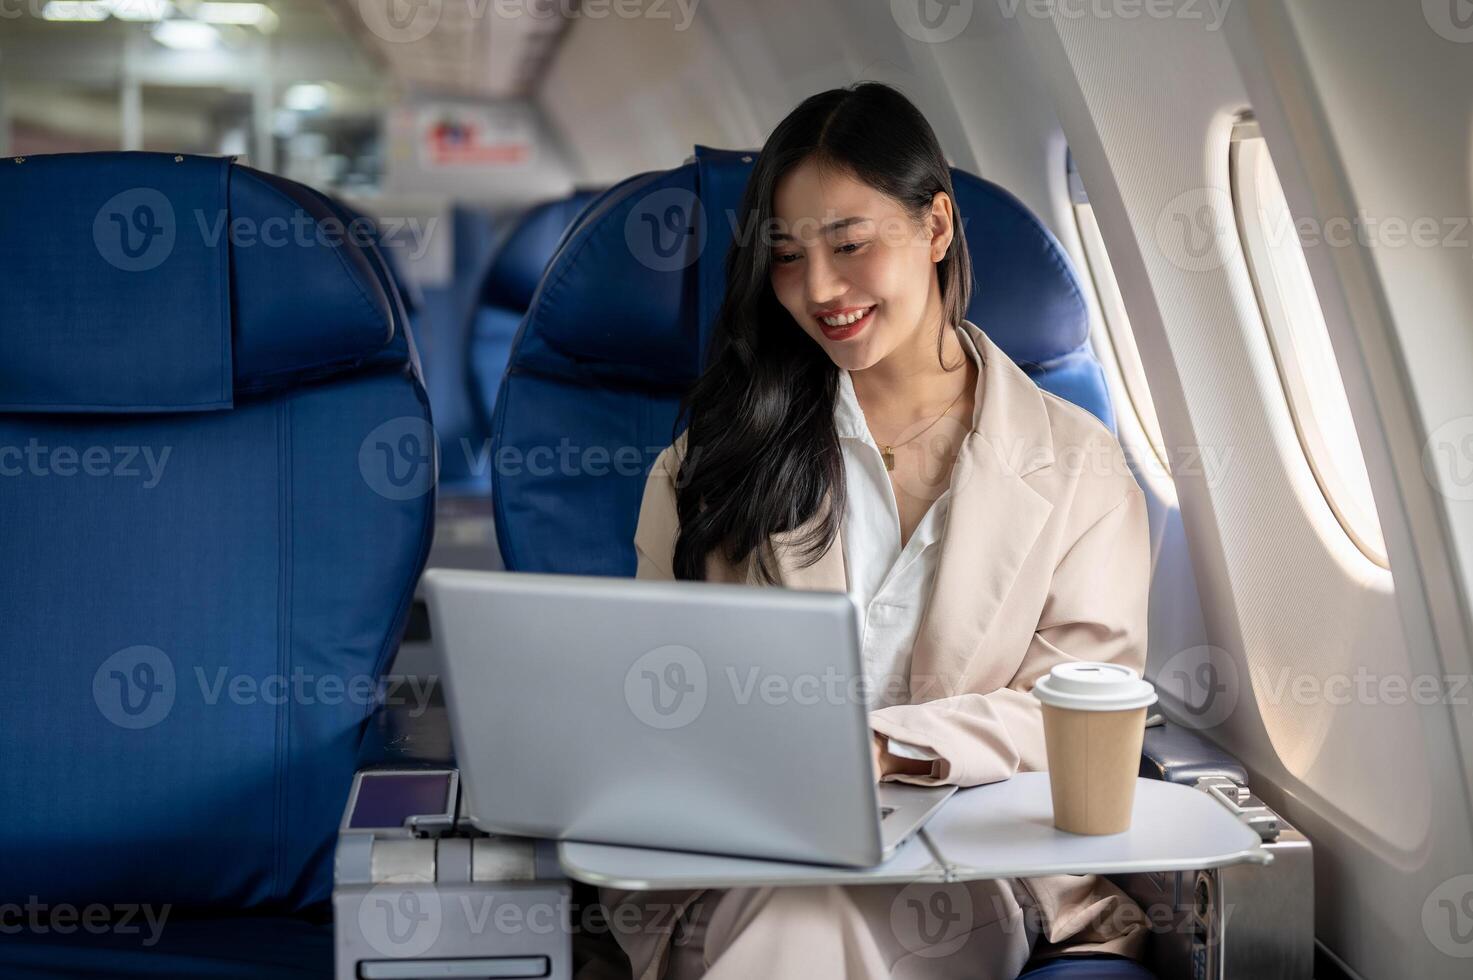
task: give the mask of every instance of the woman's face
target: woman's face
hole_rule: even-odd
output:
[[[901,348],[923,350],[933,348],[941,307],[936,264],[950,245],[952,230],[951,203],[945,194],[937,194],[930,212],[919,225],[898,202],[840,169],[821,167],[810,158],[784,175],[776,187],[773,203],[774,219],[767,238],[771,251],[771,283],[779,302],[839,367],[855,372],[871,367]]]

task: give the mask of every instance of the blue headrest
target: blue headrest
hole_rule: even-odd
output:
[[[110,153],[19,157],[0,168],[0,324],[0,412],[179,412],[230,408],[236,396],[278,389],[349,370],[389,352],[396,335],[394,314],[370,243],[319,195],[304,186],[218,158],[151,153]],[[402,341],[394,357],[408,357]]]
[[[415,376],[423,376],[418,352],[413,337],[410,318],[423,307],[423,296],[407,277],[393,249],[383,246],[381,230],[376,221],[339,200],[317,191],[311,191],[351,230],[352,242],[362,249],[387,300],[392,321],[392,335],[389,342],[363,362],[364,366],[395,365],[411,362]]]
[[[322,195],[342,217],[364,229],[381,258],[393,291],[406,315],[412,317],[425,307],[423,293],[409,274],[399,248],[384,245],[381,226],[377,220],[358,209],[340,200]]]
[[[593,202],[566,236],[540,284],[521,328],[513,365],[566,380],[670,388],[687,385],[698,370],[701,350],[696,323],[695,266],[705,227],[699,218],[694,165],[674,170],[640,175],[620,183]]]
[[[956,203],[973,263],[974,287],[966,317],[977,325],[1017,363],[1026,368],[1040,366],[1087,345],[1090,326],[1088,308],[1069,258],[1050,230],[1012,194],[982,178],[954,169],[952,175]]]
[[[547,201],[533,207],[518,219],[516,225],[500,246],[483,280],[480,304],[522,311],[528,309],[539,282],[562,237],[585,207],[599,195],[598,191],[580,190],[566,198]]]

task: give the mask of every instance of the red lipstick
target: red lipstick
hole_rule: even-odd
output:
[[[877,306],[828,309],[814,314],[815,320],[826,338],[833,341],[841,341],[849,339],[857,335],[870,324]],[[853,322],[838,326],[832,326],[824,321],[822,317],[832,317],[855,313],[864,310],[864,316]]]

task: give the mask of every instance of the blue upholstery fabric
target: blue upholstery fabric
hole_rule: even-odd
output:
[[[727,279],[725,258],[731,249],[738,227],[748,234],[752,230],[739,213],[739,208],[755,158],[754,154],[744,151],[724,151],[697,145],[695,162],[700,188],[700,216],[703,226],[698,230],[701,259],[697,267],[697,284],[700,324],[700,351],[708,351],[710,336],[726,292]]]
[[[12,791],[0,809],[0,903],[165,903],[184,911],[302,910],[329,898],[332,844],[375,688],[398,642],[433,530],[428,404],[381,256],[371,246],[322,244],[333,209],[305,187],[230,166],[231,209],[245,201],[241,216],[283,216],[306,230],[283,245],[238,236],[229,250],[235,389],[231,409],[158,413],[0,411],[0,689],[6,692],[0,766]],[[21,172],[53,166],[46,156],[0,169],[0,199],[15,200],[11,181],[21,179],[39,201],[106,200],[147,180],[166,198],[178,201],[171,156],[103,153],[57,158],[67,182],[49,185]],[[193,296],[171,257],[115,290],[108,274],[88,299],[111,323],[132,326],[135,300],[152,331],[151,356],[166,362],[194,329],[215,329],[202,308],[167,309],[153,295]],[[106,388],[112,372],[135,372],[133,396],[147,404],[174,398],[175,375],[138,370],[125,356],[108,363],[79,332],[63,330],[49,365],[75,365],[75,375],[20,372],[40,395],[58,396],[83,376]],[[58,324],[71,315],[78,254],[72,264],[0,266],[0,339],[32,328],[9,305],[16,294]],[[66,203],[30,229],[37,241],[91,242],[92,214]],[[32,954],[8,937],[0,946],[0,976]],[[194,218],[176,210],[179,240],[195,233]],[[18,235],[8,217],[0,236],[10,248]]]
[[[1151,971],[1137,961],[1128,958],[1106,955],[1083,955],[1054,958],[1021,974],[1019,980],[1154,980],[1155,976]]]
[[[394,337],[383,290],[366,253],[345,240],[347,230],[312,190],[218,159],[148,153],[110,154],[103,180],[94,179],[99,158],[90,154],[42,155],[8,167],[0,187],[0,264],[5,268],[5,329],[0,331],[0,410],[85,413],[198,411],[228,409],[238,394],[279,388],[349,370],[383,349]]]
[[[0,334],[0,407],[11,410],[162,411],[228,408],[232,397],[228,249],[195,231],[194,213],[215,221],[229,207],[228,162],[192,157],[177,165],[162,155],[140,154],[119,158],[117,183],[89,185],[85,156],[36,157],[8,166],[0,188],[0,264],[6,275],[5,328]],[[149,267],[163,262],[177,278],[172,290],[160,291]]]
[[[336,210],[313,191],[282,178],[241,167],[232,167],[230,219],[244,230],[231,241],[233,329],[237,360],[237,390],[258,391],[284,387],[351,369],[406,335],[396,330],[393,315],[395,290],[386,290],[378,255],[352,240],[349,224],[353,214]]]
[[[392,338],[363,362],[362,366],[395,366],[408,361],[414,374],[422,377],[422,368],[415,340],[416,317],[424,308],[424,296],[406,276],[396,252],[382,245],[381,231],[377,223],[367,216],[336,199],[315,191],[315,195],[347,229],[351,240],[362,252],[383,294],[392,319]]]
[[[488,428],[499,388],[509,357],[513,339],[536,289],[564,233],[598,193],[586,189],[564,198],[540,203],[523,214],[497,249],[481,284],[471,326],[468,359],[473,400]]]
[[[241,917],[192,920],[170,914],[157,929],[140,914],[124,924],[121,916],[114,919],[124,931],[88,932],[79,928],[66,934],[24,932],[8,935],[0,946],[0,974],[8,980],[209,980],[329,980],[333,976],[334,944],[333,926],[287,917]]]
[[[476,410],[488,425],[494,413],[496,396],[511,353],[512,343],[526,311],[487,306],[475,311],[468,356],[469,381]]]
[[[568,234],[543,279],[515,343],[511,372],[550,376],[572,382],[627,384],[643,389],[666,387],[677,392],[695,378],[702,358],[693,271],[699,258],[697,237],[684,228],[704,229],[697,208],[695,167],[643,175],[624,182],[593,203]],[[666,226],[671,222],[681,226],[677,232]]]
[[[599,192],[591,190],[580,190],[564,198],[546,201],[532,207],[519,218],[506,238],[498,248],[482,283],[480,299],[485,306],[524,310],[528,308],[548,262],[555,253],[559,242],[568,228]]]
[[[394,333],[391,341],[367,360],[364,365],[396,365],[407,359],[415,375],[422,378],[423,370],[415,339],[425,312],[426,302],[423,292],[408,275],[398,248],[384,245],[382,231],[377,221],[339,200],[317,192],[318,196],[349,229],[354,243],[360,246],[370,263],[373,273],[385,295],[394,321]]]
[[[680,395],[696,378],[725,283],[725,259],[753,154],[697,147],[695,161],[677,169],[635,176],[612,188],[588,207],[562,241],[517,335],[493,420],[493,480],[497,533],[505,565],[517,570],[630,576],[635,568],[632,540],[645,476],[656,455],[670,443]],[[1054,237],[1017,199],[989,182],[954,170],[958,208],[973,256],[976,287],[967,315],[1047,389],[1087,408],[1110,425],[1112,418],[1102,373],[1088,345],[1088,312],[1070,262]]]
[[[693,276],[695,239],[671,235],[665,243],[637,236],[658,234],[664,227],[643,222],[664,200],[680,221],[699,222],[694,209],[695,167],[689,166],[668,172],[639,175],[617,185],[591,204],[563,241],[518,332],[492,420],[494,513],[502,558],[508,569],[627,575],[633,572],[632,534],[645,476],[656,455],[668,444],[680,392],[696,378],[701,351]],[[590,308],[580,317],[568,312],[580,302]],[[630,244],[651,241],[649,253]],[[571,463],[564,466],[556,455],[561,448]],[[618,302],[599,302],[598,297],[617,296]]]
[[[1044,389],[1091,411],[1114,432],[1114,418],[1102,370],[1089,345],[1089,312],[1071,261],[1055,237],[1017,198],[991,182],[954,169],[952,173],[956,200],[973,262],[974,290],[967,317],[978,326]]]
[[[484,467],[484,452],[489,443],[488,421],[481,409],[471,370],[470,353],[473,343],[471,321],[485,270],[507,230],[506,218],[480,207],[458,206],[451,209],[452,269],[450,281],[425,290],[425,321],[430,340],[425,372],[437,429],[444,451],[440,476],[440,491],[447,496],[484,498],[490,491],[490,475]]]

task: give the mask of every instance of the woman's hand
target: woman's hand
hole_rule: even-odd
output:
[[[888,738],[872,731],[871,747],[873,764],[877,782],[888,775],[903,775],[928,776],[932,773],[934,762],[915,760],[892,754],[887,751]]]

